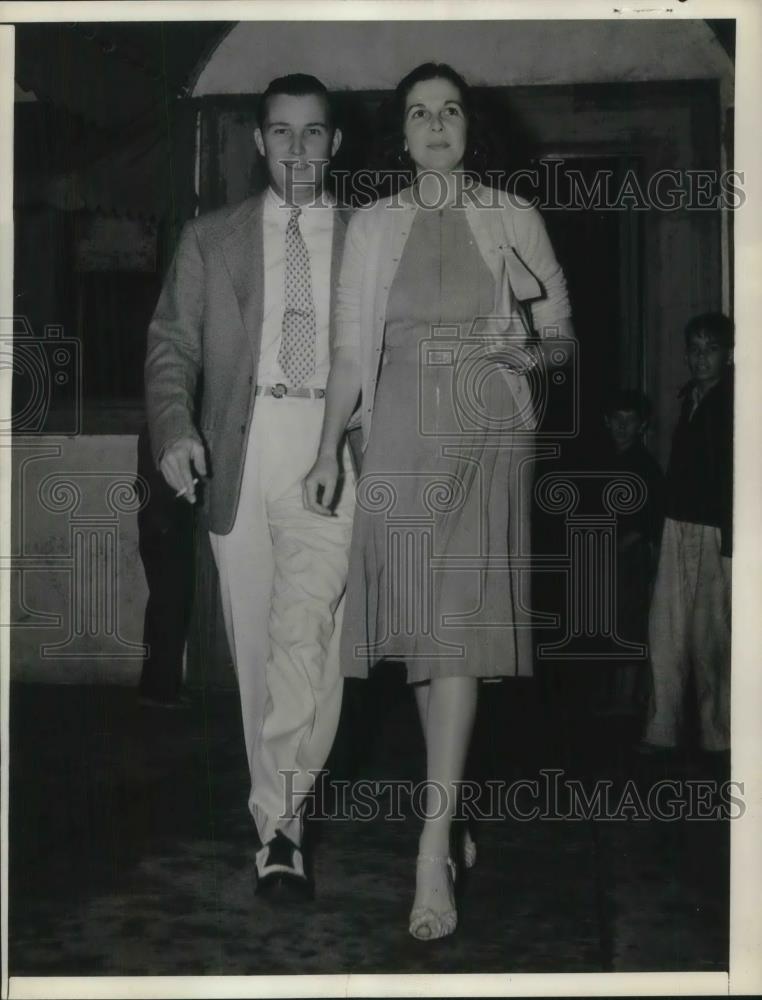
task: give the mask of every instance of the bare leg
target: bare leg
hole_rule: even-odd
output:
[[[414,685],[414,692],[424,739],[426,733],[430,686],[430,682]],[[462,858],[467,868],[471,868],[476,864],[477,856],[477,848],[470,827],[467,823],[463,831]],[[468,750],[468,738],[465,745]]]
[[[455,783],[462,780],[466,757],[474,720],[477,700],[477,679],[470,677],[447,677],[432,680],[429,685],[424,734],[427,758],[427,780],[426,812],[429,818],[425,821],[419,844],[422,853],[447,856],[449,852],[449,832],[456,806]]]
[[[431,938],[453,931],[455,924],[454,903],[451,878],[445,862],[434,863],[431,859],[447,859],[450,854],[450,828],[457,804],[456,785],[462,778],[475,715],[477,696],[477,679],[470,677],[435,678],[429,684],[416,689],[416,697],[423,727],[427,759],[426,819],[420,836],[415,898],[411,920],[411,931],[416,937]],[[442,915],[443,921],[437,921],[437,915]]]

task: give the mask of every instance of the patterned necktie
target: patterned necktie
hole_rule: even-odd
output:
[[[315,308],[312,293],[309,255],[299,228],[298,219],[302,209],[292,208],[286,231],[285,242],[285,294],[281,344],[278,356],[278,363],[292,387],[300,387],[315,372],[316,336]]]

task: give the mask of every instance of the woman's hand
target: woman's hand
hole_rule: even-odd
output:
[[[319,456],[303,483],[303,501],[306,509],[324,516],[333,516],[332,506],[339,476],[339,469],[337,457],[325,454]]]
[[[325,516],[332,516],[339,475],[339,446],[351,415],[357,403],[361,382],[360,367],[358,358],[359,350],[355,347],[339,347],[334,349],[326,390],[325,410],[317,460],[303,482],[303,503],[307,510]]]

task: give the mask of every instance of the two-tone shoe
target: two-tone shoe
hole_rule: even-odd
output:
[[[278,829],[273,838],[263,845],[257,852],[255,858],[257,876],[256,895],[288,895],[298,899],[314,899],[314,886],[306,871],[302,850]]]

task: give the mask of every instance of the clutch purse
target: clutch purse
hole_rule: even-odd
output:
[[[534,325],[531,302],[543,296],[543,290],[538,280],[522,260],[513,246],[506,243],[497,245],[503,265],[502,274],[496,293],[495,317],[501,341],[500,348],[520,357],[523,364],[515,364],[511,358],[504,362],[507,368],[517,373],[522,373],[534,368],[538,361],[537,352],[533,349],[539,345],[541,339]]]

